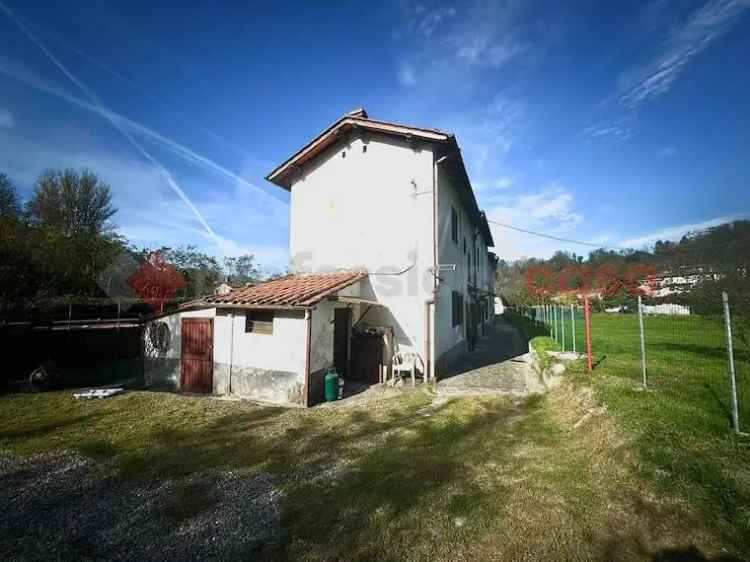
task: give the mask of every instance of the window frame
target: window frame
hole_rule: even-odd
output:
[[[275,316],[275,310],[247,310],[245,316],[245,333],[250,333],[268,335],[273,335],[273,327]],[[267,319],[258,319],[257,316],[265,317]]]

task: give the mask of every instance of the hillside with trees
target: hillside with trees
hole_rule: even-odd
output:
[[[496,277],[496,292],[511,304],[530,304],[587,286],[595,289],[603,295],[601,306],[606,307],[633,304],[638,292],[637,287],[648,278],[656,276],[700,274],[707,277],[685,294],[647,300],[657,303],[665,299],[670,302],[691,305],[696,312],[710,308],[714,310],[724,289],[734,296],[733,301],[747,306],[750,301],[750,279],[747,274],[750,263],[750,221],[742,220],[723,224],[698,232],[687,233],[680,241],[657,241],[653,250],[618,250],[598,249],[585,256],[559,251],[548,259],[531,258],[510,262],[500,259]],[[716,273],[715,279],[709,279],[707,273]]]

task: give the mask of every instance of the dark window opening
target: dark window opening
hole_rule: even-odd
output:
[[[454,327],[463,324],[463,296],[460,292],[452,291],[452,326]]]
[[[451,233],[452,239],[455,244],[458,244],[458,230],[459,232],[458,223],[458,216],[457,212],[454,207],[451,207]]]
[[[248,311],[246,314],[246,321],[245,332],[248,333],[273,334],[274,311]]]

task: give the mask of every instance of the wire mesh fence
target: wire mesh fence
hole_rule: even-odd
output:
[[[744,312],[746,307],[733,305],[725,295],[703,307],[700,314],[692,313],[688,307],[677,305],[644,306],[639,298],[637,306],[613,311],[592,311],[590,324],[591,332],[593,368],[605,363],[607,374],[630,379],[651,391],[659,392],[705,412],[716,414],[715,419],[728,420],[736,431],[747,431],[750,426],[750,315]],[[533,306],[526,309],[524,313],[564,350],[582,354],[586,352],[586,333],[584,309],[581,305],[552,303]]]
[[[581,353],[585,350],[585,334],[584,311],[582,306],[571,304],[534,305],[525,309],[526,316],[533,319],[540,325],[549,336],[556,341],[562,351]]]

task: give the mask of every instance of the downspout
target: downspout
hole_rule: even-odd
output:
[[[433,197],[433,266],[432,270],[433,282],[433,287],[431,296],[425,300],[425,344],[426,378],[430,378],[435,382],[435,360],[432,348],[435,343],[430,332],[434,332],[436,303],[438,288],[438,267],[439,253],[438,242],[439,238],[438,221],[438,165],[447,159],[447,154],[434,161],[433,168],[433,187],[432,191]],[[430,313],[431,307],[433,311],[431,322]]]
[[[228,394],[231,395],[232,393],[232,379],[233,361],[234,339],[234,332],[235,312],[233,309],[230,314],[231,323],[230,330],[230,353],[229,364],[228,387]]]
[[[310,405],[309,387],[310,385],[310,360],[311,338],[311,309],[306,309],[305,312],[306,332],[305,343],[305,355],[304,378],[303,390],[304,404],[308,408]]]

